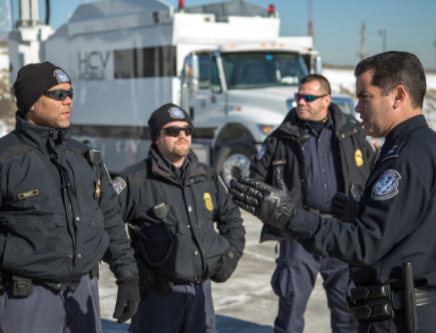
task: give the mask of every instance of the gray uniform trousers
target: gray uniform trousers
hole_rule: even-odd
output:
[[[12,285],[9,286],[7,291],[4,295],[0,297],[0,325],[4,333],[101,333],[100,307],[99,303],[98,286],[98,280],[96,276],[91,280],[89,273],[81,278],[81,282],[74,292],[60,292],[43,285],[35,285],[33,292],[29,297],[14,297],[12,294]]]

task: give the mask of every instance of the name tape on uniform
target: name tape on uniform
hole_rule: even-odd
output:
[[[39,195],[38,189],[30,191],[24,193],[18,194],[18,199],[20,200],[24,199],[38,195]]]
[[[286,160],[284,159],[282,160],[277,160],[272,162],[273,167],[274,166],[279,165],[284,165],[286,164]]]

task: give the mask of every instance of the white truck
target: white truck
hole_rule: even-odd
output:
[[[273,7],[266,9],[245,1],[232,1],[188,8],[175,8],[159,0],[106,0],[79,5],[70,20],[42,43],[40,54],[48,60],[62,67],[71,77],[74,90],[74,105],[72,115],[72,130],[75,137],[85,143],[101,149],[103,158],[110,172],[117,173],[127,166],[146,157],[151,142],[147,123],[151,113],[161,105],[171,102],[179,105],[190,113],[195,126],[192,148],[203,162],[214,166],[226,182],[242,174],[248,174],[250,162],[257,152],[267,135],[280,125],[288,111],[295,106],[294,94],[302,77],[309,73],[311,67],[320,72],[321,64],[318,52],[314,51],[312,37],[279,37],[280,20]],[[331,100],[340,106],[343,112],[353,114],[354,102],[350,97],[334,95]],[[11,58],[11,84],[20,66],[19,59]],[[10,46],[19,45],[23,34],[16,30],[10,37]]]

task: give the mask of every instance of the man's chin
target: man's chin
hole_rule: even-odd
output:
[[[180,157],[184,157],[188,155],[190,150],[190,147],[185,148],[181,148],[179,147],[175,149],[174,149],[173,153],[177,156]]]

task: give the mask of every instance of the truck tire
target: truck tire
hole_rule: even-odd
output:
[[[242,175],[247,176],[249,175],[249,169],[252,159],[256,156],[257,152],[255,146],[249,143],[241,142],[237,142],[224,146],[217,152],[214,165],[216,171],[222,178],[227,186],[230,186],[230,180]]]

